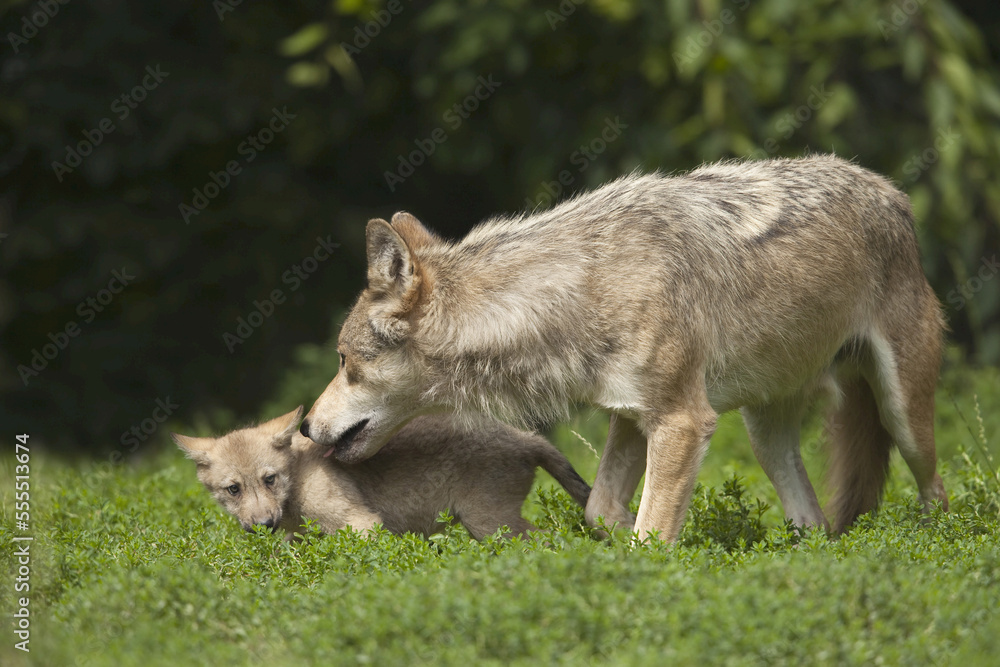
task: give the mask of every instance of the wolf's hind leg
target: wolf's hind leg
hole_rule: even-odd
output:
[[[940,365],[940,331],[929,316],[892,342],[873,336],[874,362],[870,380],[881,419],[916,480],[920,498],[926,510],[933,502],[940,502],[945,510],[949,505],[941,479],[936,470],[936,452],[934,432],[934,393]]]
[[[776,490],[785,512],[785,516],[798,526],[828,526],[815,492],[803,465],[800,449],[800,432],[804,403],[799,397],[762,406],[744,407],[741,412],[749,434],[754,454]]]
[[[834,520],[833,532],[842,534],[860,516],[876,509],[880,502],[889,469],[892,439],[882,423],[872,390],[866,379],[856,372],[847,372],[840,377],[841,400],[830,412],[827,423],[827,431],[832,442],[830,466],[828,475],[834,494],[829,506]]]

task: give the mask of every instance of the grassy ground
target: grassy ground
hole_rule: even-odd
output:
[[[551,533],[526,540],[472,542],[462,528],[448,527],[428,541],[411,536],[308,535],[304,542],[289,546],[270,534],[247,535],[211,501],[195,479],[193,464],[169,449],[139,466],[98,464],[74,467],[33,454],[31,461],[30,655],[17,651],[10,616],[22,594],[12,592],[18,566],[14,551],[13,454],[4,457],[2,543],[4,632],[0,652],[3,665],[176,665],[180,659],[190,664],[655,664],[994,664],[1000,648],[1000,483],[989,453],[1000,454],[1000,373],[952,369],[941,383],[937,424],[942,473],[952,501],[952,511],[921,520],[911,476],[896,460],[885,506],[840,540],[787,530],[771,488],[754,460],[737,416],[726,416],[714,440],[679,545],[672,547],[596,541],[582,525],[582,512],[543,474],[524,509],[528,516]],[[555,429],[553,439],[590,480],[598,460],[583,439],[601,446],[607,420],[582,412],[572,423]],[[824,453],[817,420],[803,437],[803,448],[813,480],[821,481]]]

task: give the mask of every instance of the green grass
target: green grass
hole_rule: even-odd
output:
[[[942,473],[952,501],[952,512],[921,517],[911,475],[896,461],[884,508],[837,541],[818,533],[801,534],[785,527],[773,490],[755,462],[737,416],[725,416],[714,440],[678,546],[594,540],[579,509],[543,474],[524,507],[528,517],[550,532],[527,539],[471,541],[461,527],[448,527],[429,541],[410,536],[311,533],[292,546],[269,534],[247,534],[213,502],[196,481],[192,464],[168,447],[138,466],[72,465],[32,455],[31,654],[19,652],[8,621],[0,650],[3,665],[352,664],[831,664],[995,664],[1000,644],[1000,489],[992,455],[999,453],[1000,375],[995,369],[972,371],[952,365],[941,382],[937,426]],[[593,479],[598,459],[580,437],[601,447],[607,419],[583,412],[571,423],[554,429],[553,438],[587,479]],[[14,606],[13,507],[13,455],[3,460],[3,609],[7,619]],[[802,438],[807,465],[815,482],[822,479],[824,451],[817,419]]]

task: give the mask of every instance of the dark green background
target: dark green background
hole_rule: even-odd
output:
[[[173,418],[209,426],[253,415],[277,392],[291,362],[323,358],[315,346],[334,336],[339,318],[363,283],[363,229],[367,218],[406,209],[446,236],[458,237],[488,214],[524,210],[566,171],[567,193],[591,187],[633,169],[685,170],[711,159],[832,151],[893,177],[914,201],[928,274],[948,312],[953,337],[974,364],[1000,361],[1000,280],[984,266],[1000,246],[1000,8],[993,2],[828,0],[590,1],[405,2],[386,8],[362,2],[243,2],[223,12],[221,2],[134,2],[70,0],[23,44],[23,20],[41,11],[37,2],[0,4],[0,274],[0,434],[31,431],[37,443],[83,453],[121,449],[122,434],[153,415],[157,399],[177,404]],[[242,171],[187,225],[178,209],[233,159]],[[222,338],[277,288],[287,299],[231,353]],[[72,321],[80,331],[26,386],[17,370]],[[52,167],[108,117],[115,127],[77,168],[58,179]],[[403,182],[390,189],[384,176],[441,127],[445,141]],[[124,268],[137,277],[88,323],[77,308]],[[266,126],[275,108],[296,116],[250,164],[240,143]],[[320,236],[341,247],[295,290],[282,276],[314,251]],[[169,74],[123,120],[120,99],[156,67]],[[457,124],[449,112],[491,76],[500,86]],[[577,151],[599,137],[609,121],[622,131],[590,160]],[[367,27],[374,36],[349,60],[341,48]],[[981,269],[988,280],[968,282]]]

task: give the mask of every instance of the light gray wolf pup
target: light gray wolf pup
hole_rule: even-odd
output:
[[[254,427],[237,430],[218,438],[172,435],[175,442],[197,463],[197,476],[206,488],[248,531],[257,525],[286,530],[289,539],[306,518],[316,521],[324,532],[331,533],[348,526],[363,532],[380,523],[392,533],[414,532],[428,535],[438,530],[438,514],[448,508],[477,540],[505,525],[516,535],[535,528],[520,513],[538,465],[551,474],[581,506],[586,506],[590,489],[566,458],[544,438],[494,422],[471,429],[446,416],[422,417],[409,422],[375,456],[351,466],[322,456],[322,450],[297,432],[303,407]]]
[[[833,396],[828,428],[832,441],[833,529],[839,532],[879,504],[893,446],[897,447],[914,475],[923,504],[948,503],[936,466],[933,418],[943,325],[938,302],[923,273],[908,198],[883,177],[831,155],[711,164],[679,176],[630,175],[541,212],[487,220],[458,242],[442,241],[406,212],[367,225],[368,282],[339,334],[340,370],[309,412],[300,430],[347,462],[371,457],[412,416],[432,412],[483,413],[514,423],[562,418],[575,400],[610,411],[610,432],[585,515],[670,541],[676,539],[718,414],[740,407],[755,455],[777,491],[787,517],[799,525],[828,525],[799,455],[799,431],[805,408],[821,392]],[[644,471],[645,480],[635,524],[627,506]]]

